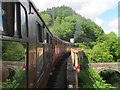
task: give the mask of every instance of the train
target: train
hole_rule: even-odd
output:
[[[1,57],[2,59],[2,65],[0,65],[0,70],[2,74],[2,78],[0,82],[2,82],[2,88],[23,88],[27,89],[31,88],[35,89],[42,88],[47,88],[47,83],[51,72],[59,62],[60,58],[65,54],[70,52],[70,50],[73,45],[70,43],[62,40],[54,36],[53,35],[50,31],[41,17],[37,9],[32,1],[28,0],[10,0],[12,1],[6,0],[6,2],[1,2],[0,0],[0,38],[2,53]]]

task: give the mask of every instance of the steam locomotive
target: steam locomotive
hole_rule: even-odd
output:
[[[7,87],[16,88],[45,88],[47,84],[49,77],[50,73],[57,64],[62,56],[66,53],[70,52],[71,44],[68,42],[62,40],[53,36],[40,16],[38,11],[34,4],[30,1],[28,0],[24,0],[24,2],[21,0],[11,0],[11,2],[6,0],[6,2],[1,2],[0,0],[0,38],[2,53],[2,65],[0,65],[0,70],[2,74],[2,78],[0,82],[2,82],[2,88],[9,88]]]

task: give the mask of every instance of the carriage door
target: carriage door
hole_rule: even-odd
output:
[[[50,61],[50,37],[48,32],[44,29],[44,68],[46,68],[44,69],[49,68],[47,67]]]
[[[38,34],[37,39],[37,65],[36,63],[37,67],[36,65],[37,69],[37,81],[39,79],[42,73],[43,69],[43,59],[44,61],[43,56],[43,29],[39,23],[37,23],[37,36]]]

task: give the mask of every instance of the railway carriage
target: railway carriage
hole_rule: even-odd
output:
[[[2,73],[2,77],[5,80],[1,80],[3,88],[6,88],[11,86],[11,88],[45,88],[47,84],[47,82],[49,78],[49,74],[51,71],[57,64],[60,59],[59,58],[64,54],[71,51],[70,50],[71,44],[55,37],[53,36],[40,16],[36,8],[32,2],[28,0],[24,0],[22,3],[23,0],[11,0],[11,2],[7,1],[9,2],[0,2],[0,43],[2,47],[2,67],[1,65],[0,70]],[[10,68],[15,68],[15,70],[14,70]],[[14,83],[16,85],[13,85],[13,81]]]

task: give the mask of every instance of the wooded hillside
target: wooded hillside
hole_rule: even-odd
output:
[[[78,14],[73,10],[71,8],[64,6],[60,6],[62,7],[55,7],[57,8],[53,7],[52,9],[47,9],[47,10],[40,13],[40,14],[48,27],[49,27],[50,31],[56,36],[64,40],[69,41],[71,37],[72,39],[74,36],[75,41],[78,42],[83,42],[83,41],[87,42],[92,41],[96,41],[97,38],[103,34],[104,34],[103,29],[97,25],[92,21],[89,19],[87,19]]]
[[[64,6],[60,6],[62,7],[54,7],[50,9],[47,9],[47,10],[40,13],[41,16],[50,30],[53,34],[54,35],[64,40],[69,41],[71,37],[75,39],[76,46],[83,48],[86,53],[88,57],[90,62],[113,62],[120,61],[120,56],[119,50],[120,52],[120,47],[118,47],[118,39],[117,35],[113,32],[109,33],[110,34],[105,34],[102,28],[100,27],[91,20],[89,19],[87,19],[76,13],[72,8]]]

